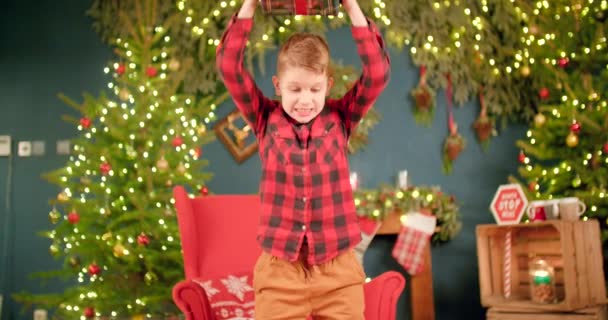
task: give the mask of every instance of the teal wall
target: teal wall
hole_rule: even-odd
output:
[[[73,112],[55,97],[60,91],[78,100],[84,90],[95,94],[105,87],[106,79],[101,70],[111,56],[111,50],[103,45],[91,27],[91,21],[84,14],[90,3],[86,1],[10,0],[4,2],[0,11],[0,135],[10,134],[14,139],[13,151],[18,140],[44,140],[47,144],[47,154],[42,157],[18,158],[0,157],[0,290],[5,295],[23,290],[42,292],[58,290],[59,283],[52,281],[46,286],[28,279],[28,273],[58,266],[48,253],[48,241],[37,236],[35,232],[49,228],[47,200],[57,195],[58,189],[41,181],[40,175],[64,164],[68,158],[54,154],[56,140],[72,137],[75,133],[72,127],[61,121],[60,114]],[[383,118],[370,135],[370,145],[363,151],[351,157],[351,167],[361,175],[363,187],[373,188],[382,183],[394,183],[397,170],[408,170],[412,183],[418,185],[439,185],[445,193],[454,194],[460,202],[464,226],[460,235],[450,243],[433,249],[434,288],[437,320],[482,319],[484,310],[480,307],[474,229],[477,224],[493,222],[487,207],[498,185],[505,182],[507,176],[515,172],[518,152],[513,142],[524,135],[523,126],[512,127],[502,132],[485,152],[476,143],[470,126],[478,111],[478,103],[471,103],[455,109],[455,117],[468,143],[467,149],[456,162],[453,175],[442,175],[440,152],[446,129],[445,98],[443,92],[438,93],[438,108],[432,129],[414,124],[410,109],[409,91],[416,85],[418,74],[407,54],[391,51],[392,77],[390,84],[376,105]],[[215,193],[256,193],[260,170],[260,160],[255,156],[238,166],[218,141],[204,147],[203,155],[211,161],[209,169],[216,175],[208,186]],[[396,237],[382,236],[375,239],[365,257],[365,269],[371,277],[387,269],[401,270],[389,254]],[[359,64],[349,32],[345,29],[332,32],[329,37],[333,56],[346,63]],[[19,306],[5,300],[2,319],[31,319],[31,313],[20,314]],[[407,295],[403,295],[399,307],[399,319],[408,319]],[[260,76],[259,84],[267,94],[272,94],[269,76]],[[220,108],[219,115],[224,115],[234,107],[230,101]]]

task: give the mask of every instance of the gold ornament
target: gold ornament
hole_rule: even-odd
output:
[[[80,260],[77,256],[73,256],[69,258],[69,264],[74,268],[76,268],[80,266]]]
[[[112,233],[110,232],[106,232],[108,233],[103,234],[101,238],[103,241],[107,241],[108,240],[112,237]]]
[[[169,165],[167,160],[163,156],[157,161],[156,166],[159,171],[163,172],[167,170]]]
[[[69,200],[69,196],[64,192],[62,192],[58,194],[57,199],[61,202],[67,202]]]
[[[530,75],[531,71],[529,67],[530,66],[523,66],[520,71],[521,71],[522,76],[527,77]]]
[[[203,124],[201,124],[197,129],[197,133],[199,136],[203,136],[206,132],[206,126]]]
[[[186,172],[186,168],[183,163],[180,162],[176,169],[177,169],[177,170],[180,174],[184,174]]]
[[[123,245],[119,243],[113,247],[113,253],[115,257],[121,257],[125,255],[125,249]]]
[[[122,101],[126,101],[129,100],[130,97],[130,93],[128,89],[124,88],[122,88],[119,92],[119,97]]]
[[[49,219],[52,224],[56,224],[59,220],[61,216],[61,215],[54,207],[49,213]]]
[[[180,66],[180,64],[179,60],[175,59],[171,59],[168,66],[171,71],[175,71],[179,70]]]
[[[59,247],[54,244],[49,247],[49,251],[53,256],[59,253]]]
[[[137,315],[133,315],[131,318],[131,320],[145,320],[145,316],[142,314],[135,314]]]
[[[164,213],[165,216],[168,217],[172,216],[173,215],[173,211],[171,209],[167,208]]]
[[[156,274],[150,271],[149,271],[145,274],[144,279],[146,284],[150,285],[156,281],[158,280],[158,278]]]
[[[568,146],[572,148],[577,146],[579,142],[579,138],[578,137],[575,133],[571,132],[570,132],[567,137],[566,140],[567,147]]]
[[[168,179],[165,183],[165,184],[167,187],[171,187],[173,184],[172,180],[170,179]]]
[[[577,175],[572,182],[572,186],[576,188],[578,188],[581,184],[582,181],[581,180],[580,176]]]
[[[542,127],[546,121],[546,117],[541,113],[537,113],[534,118],[534,122],[536,127]]]

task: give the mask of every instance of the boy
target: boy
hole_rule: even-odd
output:
[[[375,25],[366,19],[356,0],[343,0],[342,6],[348,14],[353,25],[352,32],[363,66],[363,73],[351,90],[340,99],[326,99],[333,82],[328,72],[330,56],[327,43],[319,36],[302,33],[293,35],[281,48],[278,56],[277,73],[272,79],[279,101],[269,99],[259,90],[251,76],[243,67],[243,56],[258,0],[245,0],[237,15],[230,23],[217,50],[217,65],[222,78],[235,103],[258,138],[263,171],[260,186],[262,209],[257,239],[263,250],[254,268],[255,306],[256,319],[267,320],[304,319],[311,315],[316,319],[337,319],[352,320],[363,319],[364,307],[364,271],[354,255],[353,248],[360,240],[360,232],[350,184],[347,157],[347,142],[356,125],[370,108],[387,84],[389,77],[389,59]]]

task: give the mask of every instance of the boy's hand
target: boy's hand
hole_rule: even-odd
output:
[[[342,6],[349,16],[353,26],[359,27],[362,26],[367,26],[368,24],[365,16],[360,8],[359,4],[358,4],[357,0],[342,0]]]
[[[259,0],[244,0],[243,4],[240,9],[237,17],[240,18],[252,18],[254,15],[256,8],[258,4]]]

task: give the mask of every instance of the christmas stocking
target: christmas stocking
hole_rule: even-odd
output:
[[[359,222],[362,233],[362,239],[360,243],[354,248],[356,256],[358,260],[362,265],[363,259],[364,254],[381,225],[381,221],[371,219],[366,217],[359,217]]]
[[[436,223],[436,217],[431,215],[425,215],[417,212],[407,214],[404,222],[402,226],[397,240],[392,251],[392,255],[397,261],[410,275],[414,275],[422,271],[423,266],[423,255],[425,246],[429,245],[430,239],[435,229]]]

